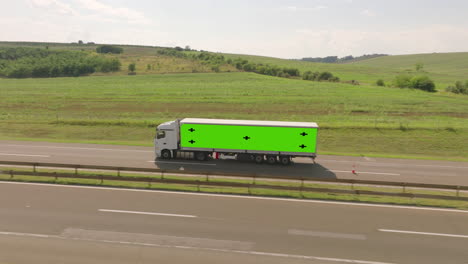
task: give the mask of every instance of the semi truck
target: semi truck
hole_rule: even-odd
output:
[[[310,122],[260,121],[250,120],[204,119],[198,118],[185,118],[163,123],[157,127],[155,141],[155,151],[157,159],[188,158],[203,161],[211,157],[231,157],[239,160],[250,159],[258,163],[266,162],[270,164],[279,163],[285,165],[290,164],[293,157],[309,157],[315,160],[316,156],[318,124]]]

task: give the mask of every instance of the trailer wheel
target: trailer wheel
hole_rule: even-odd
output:
[[[285,166],[290,164],[291,160],[289,156],[280,156],[280,162],[282,165],[286,165]]]
[[[171,157],[171,152],[169,150],[165,149],[163,150],[162,150],[161,154],[161,158],[164,159],[170,159]]]
[[[196,152],[195,155],[195,159],[199,161],[205,161],[207,158],[207,154],[204,152]]]
[[[255,155],[254,158],[255,163],[259,164],[263,162],[264,160],[264,155]]]
[[[266,159],[268,164],[272,165],[275,164],[276,164],[277,160],[277,156],[272,155],[268,155]]]

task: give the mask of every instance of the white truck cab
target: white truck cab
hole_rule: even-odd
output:
[[[178,149],[179,133],[179,127],[178,120],[174,120],[176,121],[172,121],[166,122],[161,124],[157,127],[155,141],[155,149],[156,157],[160,158],[159,157],[167,159],[172,157],[172,151]]]

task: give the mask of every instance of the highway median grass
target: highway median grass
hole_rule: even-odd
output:
[[[437,190],[414,188],[403,188],[383,186],[353,185],[312,182],[290,181],[241,179],[216,176],[195,176],[161,175],[137,173],[120,173],[112,172],[79,170],[78,175],[82,176],[97,177],[107,176],[112,178],[103,180],[99,179],[85,179],[73,178],[74,171],[63,169],[58,170],[45,168],[38,169],[35,171],[68,175],[69,178],[49,176],[37,176],[27,175],[33,172],[32,168],[0,167],[0,181],[31,182],[91,186],[103,186],[125,188],[147,189],[224,194],[252,195],[256,196],[277,197],[341,201],[388,204],[453,208],[468,210],[468,201],[458,201],[439,199],[396,197],[377,195],[337,193],[333,190],[358,190],[390,193],[425,194],[432,195],[468,197],[468,192],[457,192],[453,190]],[[330,191],[320,192],[307,190],[299,191],[273,189],[278,186],[299,187],[327,189]],[[206,182],[230,184],[245,184],[249,187],[208,186]],[[131,177],[148,179],[142,182],[123,181],[121,177]],[[156,179],[162,179],[176,181],[184,181],[184,184],[160,182],[150,182]],[[14,172],[12,177],[11,172]]]

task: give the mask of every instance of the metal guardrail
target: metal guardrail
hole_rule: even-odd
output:
[[[63,178],[86,179],[100,180],[102,184],[104,180],[138,182],[145,182],[150,185],[153,183],[161,183],[187,185],[195,185],[199,191],[201,186],[225,187],[242,188],[248,188],[249,192],[251,188],[272,189],[304,192],[314,192],[344,194],[394,196],[399,197],[439,199],[468,201],[468,197],[459,197],[459,191],[468,191],[468,186],[447,185],[395,182],[343,179],[326,179],[301,177],[281,176],[276,176],[253,174],[252,175],[227,173],[197,172],[191,172],[175,170],[166,170],[146,168],[105,166],[97,165],[64,164],[50,163],[21,162],[11,161],[0,161],[0,165],[25,166],[29,166],[33,168],[33,172],[18,172],[11,170],[3,171],[3,174],[10,175],[11,179],[16,175]],[[403,187],[403,192],[382,192],[362,190],[353,190],[308,187],[303,185],[306,182],[322,182],[347,184]],[[405,189],[407,187],[429,189],[452,190],[457,192],[454,196],[443,195],[423,194],[408,193]],[[262,184],[256,184],[256,179],[273,179],[294,180],[301,181],[301,186],[289,186]],[[239,177],[252,179],[252,183],[210,181],[209,176]],[[163,177],[170,174],[200,175],[206,176],[205,180],[193,180],[171,179]],[[95,170],[114,171],[118,174],[116,176],[97,174],[87,175],[78,173],[78,169],[87,170]],[[159,173],[161,177],[147,177],[121,176],[120,172],[130,172]],[[74,172],[69,173],[61,172],[38,172],[37,167],[74,169]]]

